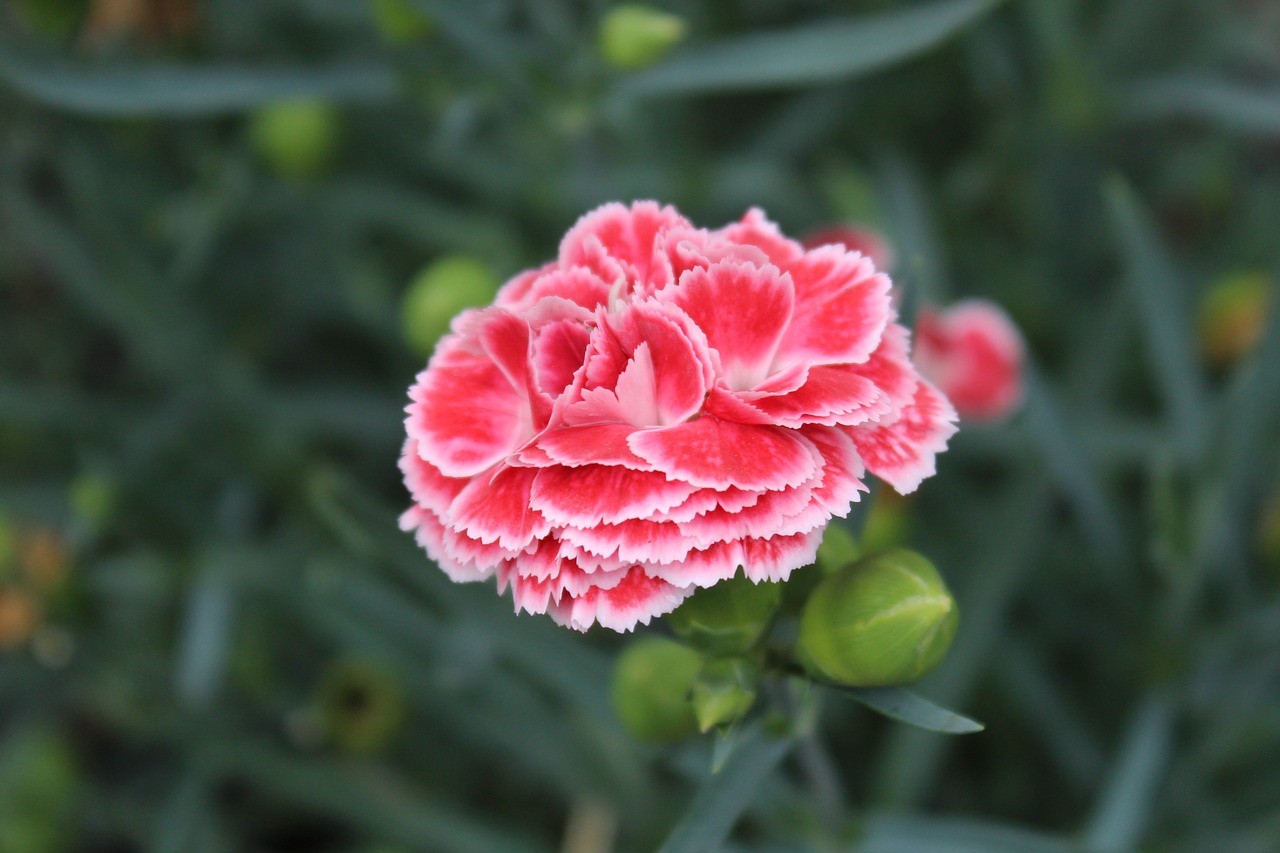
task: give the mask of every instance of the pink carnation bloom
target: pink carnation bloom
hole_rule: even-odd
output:
[[[400,520],[450,577],[461,582],[496,577],[500,592],[511,586],[517,610],[549,614],[556,622],[586,631],[594,622],[622,632],[672,610],[692,592],[743,573],[754,582],[778,581],[813,560],[826,523],[858,500],[867,470],[906,493],[934,472],[934,458],[954,432],[955,411],[943,395],[919,377],[909,358],[909,334],[893,317],[889,280],[866,257],[833,245],[809,251],[784,236],[757,210],[717,231],[696,228],[673,208],[641,201],[629,207],[610,203],[583,217],[563,239],[557,260],[508,281],[491,307],[462,313],[412,387],[401,467],[415,503]]]
[[[870,259],[876,268],[884,272],[892,272],[896,261],[892,245],[882,234],[875,230],[867,227],[849,224],[838,224],[825,227],[811,233],[802,239],[802,245],[807,249],[814,249],[831,244],[842,244],[847,250],[859,252]]]
[[[1014,324],[998,306],[985,300],[973,299],[959,302],[939,313],[923,307],[917,319],[917,337],[914,360],[921,373],[945,392],[962,418],[991,421],[1004,418],[1017,408],[1022,399],[1024,350],[1021,336]]]

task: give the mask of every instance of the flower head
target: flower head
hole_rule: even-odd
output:
[[[500,290],[493,306],[460,314],[411,389],[402,470],[415,503],[400,520],[445,572],[458,581],[496,577],[500,590],[511,586],[516,607],[582,630],[596,623],[622,632],[672,610],[692,592],[742,574],[754,582],[781,580],[812,561],[828,520],[848,513],[868,471],[905,493],[934,472],[934,458],[954,431],[955,414],[946,398],[918,375],[909,358],[909,332],[895,321],[888,280],[865,256],[833,244],[809,251],[781,234],[757,209],[718,231],[697,228],[673,208],[642,202],[606,205],[584,216],[563,239],[556,261],[516,276]]]
[[[917,336],[914,360],[922,375],[937,384],[951,401],[962,418],[983,421],[999,420],[1011,414],[1022,401],[1024,346],[1018,329],[999,307],[987,300],[971,299],[956,303],[941,313],[922,307],[917,320]]]

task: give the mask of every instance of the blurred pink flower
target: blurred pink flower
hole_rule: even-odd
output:
[[[402,470],[415,503],[400,520],[445,572],[460,582],[496,577],[500,591],[510,585],[517,610],[549,613],[556,622],[584,631],[594,623],[622,632],[672,610],[693,591],[733,577],[740,568],[752,581],[780,580],[813,560],[826,523],[858,500],[866,470],[906,493],[934,472],[934,458],[955,430],[953,407],[911,366],[908,331],[894,320],[889,280],[866,258],[833,245],[809,251],[782,235],[758,210],[717,231],[698,229],[671,207],[643,201],[629,207],[610,203],[584,216],[563,239],[557,260],[508,281],[491,307],[462,312],[411,389]]]
[[[917,338],[913,359],[920,372],[944,391],[963,419],[993,421],[1006,417],[1018,407],[1022,399],[1024,348],[1021,335],[1009,317],[996,305],[986,300],[972,299],[956,303],[944,311],[936,312],[926,306],[919,311],[916,328]]]
[[[801,242],[806,249],[814,249],[831,244],[842,244],[847,250],[859,252],[870,259],[877,269],[887,273],[893,271],[896,259],[892,246],[885,236],[872,228],[849,224],[837,224],[822,228],[807,235]]]

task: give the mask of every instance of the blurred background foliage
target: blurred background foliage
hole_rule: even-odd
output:
[[[666,849],[921,851],[1277,851],[1280,841],[1280,339],[1274,284],[1280,274],[1280,8],[1265,0],[730,0],[676,0],[619,14],[602,0],[274,0],[5,0],[0,5],[0,851],[588,851]],[[520,269],[544,261],[579,214],[607,199],[672,201],[699,223],[718,226],[759,204],[792,235],[843,220],[880,228],[893,243],[906,307],[978,294],[1001,302],[1026,332],[1034,362],[1024,411],[1001,426],[965,428],[917,497],[873,500],[853,513],[852,528],[929,554],[955,589],[963,617],[952,655],[918,690],[985,721],[986,733],[957,739],[909,729],[831,695],[812,735],[741,750],[730,773],[709,777],[710,743],[645,747],[625,733],[608,704],[609,674],[624,640],[602,631],[583,637],[511,610],[489,587],[451,586],[394,524],[406,498],[396,468],[404,390],[448,316]]]

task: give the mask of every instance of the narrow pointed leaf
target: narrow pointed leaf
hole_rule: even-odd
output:
[[[795,742],[791,737],[769,736],[758,723],[740,733],[733,751],[719,772],[709,777],[695,796],[688,810],[660,849],[658,853],[693,853],[719,849],[738,819],[750,805],[761,784],[787,754]]]
[[[1120,114],[1132,121],[1179,119],[1199,120],[1233,130],[1270,136],[1280,136],[1280,87],[1262,88],[1242,82],[1203,75],[1172,75],[1134,83],[1124,92]]]
[[[936,0],[930,3],[852,19],[837,19],[779,31],[754,33],[697,47],[629,79],[623,86],[631,92],[649,94],[693,93],[803,85],[855,77],[910,59],[947,39],[994,8],[1001,0]]]
[[[872,709],[891,718],[922,729],[942,734],[966,734],[980,732],[985,728],[981,723],[935,704],[902,687],[867,687],[863,688],[840,688],[841,692]]]

